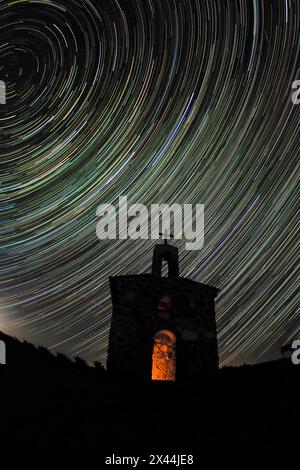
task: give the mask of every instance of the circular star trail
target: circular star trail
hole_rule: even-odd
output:
[[[6,83],[6,104],[0,104],[0,328],[5,332],[68,354],[105,362],[111,311],[108,277],[117,274],[149,272],[154,241],[99,241],[96,236],[96,209],[99,204],[110,203],[117,205],[119,196],[126,195],[130,203],[176,203],[205,204],[205,242],[202,251],[187,252],[179,240],[181,275],[222,289],[216,302],[220,363],[226,365],[275,357],[280,346],[299,330],[299,299],[296,287],[299,259],[297,242],[299,191],[299,128],[300,106],[292,105],[292,81],[300,78],[300,5],[298,0],[69,0],[4,1],[0,2],[0,79]]]

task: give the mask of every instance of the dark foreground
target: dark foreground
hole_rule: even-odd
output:
[[[158,383],[134,384],[126,380],[114,382],[108,379],[103,369],[80,368],[72,370],[68,368],[29,369],[4,366],[0,367],[1,399],[1,413],[0,442],[1,450],[97,450],[100,456],[116,454],[123,455],[155,453],[199,453],[206,448],[267,448],[298,448],[300,439],[299,378],[300,366],[293,366],[289,359],[256,366],[246,366],[235,369],[223,369],[215,377],[203,376],[199,383],[175,384]]]

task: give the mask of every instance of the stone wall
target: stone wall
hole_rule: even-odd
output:
[[[218,369],[218,355],[215,316],[214,301],[218,290],[210,286],[202,284],[183,278],[159,277],[145,274],[145,275],[111,277],[110,282],[113,306],[113,311],[108,354],[107,367],[108,371],[115,374],[131,376],[147,380],[151,380],[152,364],[152,356],[155,334],[161,330],[168,330],[176,335],[176,381],[188,378],[195,378],[203,371],[212,371]]]

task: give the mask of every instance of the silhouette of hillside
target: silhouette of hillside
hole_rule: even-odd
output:
[[[0,341],[4,342],[6,346],[6,364],[12,366],[16,367],[24,366],[34,368],[36,367],[41,368],[57,368],[62,369],[87,371],[93,369],[85,361],[78,357],[70,358],[61,353],[53,353],[41,346],[35,346],[25,340],[21,341],[16,338],[11,337],[1,332],[0,333]],[[98,373],[100,373],[100,369],[104,374],[105,370],[100,363],[94,363]]]
[[[224,368],[214,375],[204,374],[198,382],[174,383],[153,382],[148,383],[111,379],[102,367],[90,367],[80,360],[74,361],[60,355],[54,356],[43,348],[36,348],[30,344],[12,340],[15,348],[14,367],[0,367],[1,399],[1,421],[0,434],[1,450],[96,450],[103,456],[118,452],[122,455],[144,455],[148,453],[187,452],[198,456],[205,448],[266,448],[297,448],[300,437],[299,380],[300,366],[295,366],[287,359],[261,364],[236,368]]]

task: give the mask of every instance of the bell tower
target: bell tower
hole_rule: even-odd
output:
[[[125,377],[148,381],[153,380],[182,381],[187,380],[196,380],[201,377],[201,373],[218,370],[218,354],[214,300],[219,290],[214,287],[196,282],[179,276],[178,248],[168,244],[165,239],[164,244],[156,245],[154,249],[151,274],[117,276],[109,278],[113,308],[108,350],[107,367],[108,373],[116,377]],[[168,276],[162,276],[162,266],[165,261],[168,266]]]
[[[157,277],[161,277],[161,274],[163,261],[166,261],[168,264],[168,270],[169,274],[168,274],[170,278],[175,278],[179,277],[179,269],[178,252],[178,248],[167,244],[165,239],[165,243],[160,245],[156,245],[154,249],[152,265],[152,275]]]

